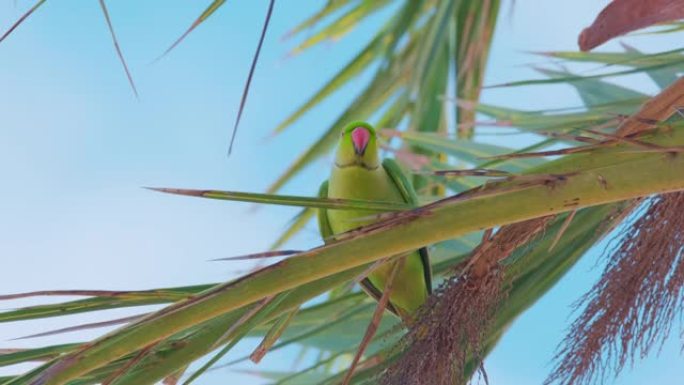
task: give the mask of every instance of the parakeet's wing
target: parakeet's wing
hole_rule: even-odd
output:
[[[406,202],[417,206],[419,203],[418,196],[409,180],[399,166],[393,159],[387,158],[382,163],[383,167],[394,183]],[[432,294],[432,275],[430,262],[427,248],[423,247],[418,250],[422,261],[426,286],[429,294]]]
[[[334,234],[330,225],[327,213],[327,209],[322,208],[318,208],[318,220],[319,230],[325,243],[331,241]],[[360,283],[363,289],[378,302],[383,294],[378,289],[373,286],[368,278],[364,278]],[[318,196],[320,198],[328,198],[328,181],[324,181],[320,186]],[[390,303],[387,304],[387,309],[398,316],[400,316],[395,307]]]
[[[318,208],[318,220],[319,230],[325,244],[332,240],[333,232],[331,227],[329,221],[327,214],[327,209],[322,208]],[[324,181],[319,188],[318,197],[324,199],[328,197],[328,181]]]

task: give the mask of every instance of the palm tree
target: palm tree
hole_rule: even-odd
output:
[[[227,283],[124,292],[90,291],[60,293],[88,296],[80,300],[0,312],[0,322],[24,320],[114,308],[167,304],[165,308],[142,317],[115,320],[107,324],[125,324],[120,329],[90,342],[49,346],[0,354],[0,366],[38,360],[45,363],[25,373],[0,379],[2,384],[140,384],[194,380],[219,361],[243,338],[258,336],[264,340],[250,357],[256,363],[270,350],[315,339],[325,341],[324,354],[308,368],[279,379],[280,383],[367,383],[448,384],[467,382],[478,369],[512,321],[551,289],[588,249],[619,227],[623,230],[619,245],[609,252],[609,263],[601,278],[583,300],[586,307],[561,345],[549,382],[572,384],[599,378],[661,344],[683,307],[684,267],[682,260],[684,161],[681,156],[684,134],[678,112],[684,81],[676,80],[683,63],[681,50],[646,54],[627,46],[623,53],[551,52],[544,55],[571,62],[601,63],[606,67],[599,75],[579,76],[565,70],[539,69],[545,78],[500,85],[514,88],[547,82],[573,85],[583,100],[582,107],[550,111],[523,111],[479,102],[488,54],[501,6],[498,0],[470,1],[443,0],[367,1],[332,0],[292,30],[292,35],[315,29],[295,50],[296,54],[326,40],[338,39],[375,12],[389,9],[393,12],[355,57],[273,131],[282,132],[346,84],[371,70],[373,78],[324,133],[282,173],[265,194],[208,190],[159,189],[165,192],[199,197],[298,206],[302,210],[269,252],[244,257],[250,259],[289,255],[286,259]],[[391,206],[383,202],[338,201],[276,194],[309,164],[329,153],[346,121],[370,119],[380,130],[387,156],[395,156],[411,173],[422,203],[419,207]],[[434,273],[443,281],[408,331],[390,316],[372,322],[378,307],[350,284],[377,261],[428,245],[432,248]],[[377,223],[322,247],[300,252],[277,252],[312,219],[318,208],[365,209],[373,207],[389,210]],[[478,129],[487,125],[534,134],[524,149],[484,143],[478,137]],[[603,81],[604,76],[645,73],[663,90],[655,97]],[[378,328],[359,344],[335,339],[344,328],[364,329],[369,323]],[[215,0],[188,30],[188,34],[225,3]],[[329,372],[318,368],[355,357],[351,369]],[[201,368],[185,374],[189,364],[215,352]],[[107,15],[114,42],[134,91],[135,87]],[[679,31],[680,24],[669,24],[659,32]],[[33,296],[44,292],[9,295],[1,299]],[[43,4],[42,0],[29,10],[27,17]],[[26,17],[0,38],[7,38]]]

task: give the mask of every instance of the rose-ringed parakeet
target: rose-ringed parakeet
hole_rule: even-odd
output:
[[[412,186],[399,167],[391,158],[380,162],[375,130],[369,124],[362,122],[353,122],[342,131],[329,180],[323,183],[319,192],[320,197],[409,203],[417,204],[417,196]],[[431,272],[428,253],[424,247],[405,256],[405,260],[396,274],[389,297],[388,309],[399,317],[406,323],[411,322],[415,313],[431,292]],[[330,240],[333,236],[371,223],[378,219],[371,218],[379,211],[319,209],[318,219],[320,231],[324,240]],[[393,263],[387,263],[374,270],[360,283],[365,291],[378,300],[381,296],[393,267]]]

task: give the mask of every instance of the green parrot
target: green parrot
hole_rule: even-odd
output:
[[[330,178],[321,185],[319,196],[325,198],[355,199],[394,202],[403,202],[417,204],[417,196],[412,186],[399,167],[391,158],[380,162],[376,134],[372,126],[364,122],[353,122],[346,126],[341,134]],[[389,297],[388,310],[398,316],[407,324],[411,322],[414,314],[432,292],[431,271],[428,253],[425,247],[406,255],[403,265],[396,274]],[[335,235],[372,223],[378,219],[367,219],[380,211],[319,209],[318,216],[319,228],[324,241],[328,241]],[[376,269],[361,282],[362,288],[375,299],[379,301],[392,269],[393,264],[386,264]]]

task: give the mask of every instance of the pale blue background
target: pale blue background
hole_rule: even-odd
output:
[[[295,209],[266,207],[251,212],[249,205],[161,195],[141,189],[141,185],[262,191],[330,123],[364,83],[365,78],[353,83],[279,137],[267,140],[270,130],[335,72],[368,37],[387,13],[380,13],[340,42],[322,45],[299,57],[284,58],[294,43],[279,40],[286,31],[325,2],[321,1],[280,1],[276,8],[232,158],[225,158],[229,133],[265,11],[267,1],[231,0],[163,61],[150,64],[192,21],[208,3],[175,0],[109,1],[110,13],[141,95],[139,101],[133,97],[113,48],[97,1],[49,1],[0,46],[0,253],[2,261],[0,293],[69,288],[136,289],[225,281],[249,265],[206,262],[210,259],[265,250],[294,214]],[[570,320],[570,305],[597,279],[597,247],[537,305],[517,320],[486,363],[491,384],[539,384],[546,377],[553,352]],[[513,10],[505,6],[496,35],[486,84],[537,77],[526,64],[550,63],[545,59],[528,55],[522,51],[574,50],[577,34],[608,1],[582,0],[568,1],[518,0]],[[485,91],[485,102],[534,109],[580,105],[574,90],[562,85]],[[625,371],[615,384],[678,383],[684,375],[677,336],[671,338],[658,358],[654,354],[633,371]],[[68,336],[25,341],[7,341],[12,338],[86,319],[82,317],[0,325],[0,348],[29,346],[64,341]],[[328,160],[318,162],[283,191],[311,196],[328,169]],[[650,52],[681,45],[681,35],[630,38],[629,42]],[[1,0],[0,5],[0,31],[10,25],[32,2]],[[255,377],[221,369],[198,383],[261,383]],[[289,370],[296,349],[267,356],[263,368]],[[311,247],[319,242],[313,223],[292,246]],[[643,76],[615,80],[651,93],[656,88]],[[255,341],[240,347],[233,357],[249,351]],[[30,301],[0,304],[2,308],[15,307]],[[116,311],[106,315],[119,316],[126,312]],[[83,339],[96,333],[82,333]]]

